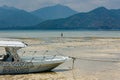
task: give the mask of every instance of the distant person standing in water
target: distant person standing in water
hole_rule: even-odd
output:
[[[61,33],[61,37],[63,37],[63,33]]]

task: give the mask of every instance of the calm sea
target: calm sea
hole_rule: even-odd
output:
[[[120,37],[120,31],[46,31],[32,30],[24,30],[16,31],[18,30],[13,30],[11,31],[0,31],[0,37],[6,38],[7,37],[16,37],[20,38],[18,37],[25,38],[33,38],[48,37],[60,37],[62,32],[65,38],[66,37]]]

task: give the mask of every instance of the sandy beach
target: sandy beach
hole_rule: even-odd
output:
[[[114,38],[110,37],[106,38],[102,37],[64,37],[63,38],[57,37],[48,37],[50,38],[45,37],[43,38],[38,38],[40,39],[34,38],[35,39],[25,38],[20,38],[16,40],[22,41],[28,44],[29,46],[18,51],[19,55],[22,56],[37,56],[45,54],[49,54],[53,55],[57,54],[60,55],[69,56],[77,58],[75,61],[73,69],[72,68],[72,60],[67,61],[63,64],[54,69],[50,72],[36,73],[27,74],[11,75],[0,75],[0,80],[120,80],[120,38]],[[33,52],[36,51],[36,53]]]

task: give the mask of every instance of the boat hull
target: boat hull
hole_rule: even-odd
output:
[[[56,63],[52,64],[49,64],[39,65],[35,67],[29,69],[29,73],[38,72],[50,71],[60,65],[62,63]]]
[[[46,64],[36,63],[32,63],[28,62],[30,63],[26,63],[20,62],[22,63],[14,63],[16,64],[11,63],[10,66],[8,63],[7,65],[5,64],[2,66],[0,66],[0,74],[22,74],[25,73],[23,74],[28,73],[34,73],[38,72],[49,71],[60,65],[62,63],[58,63]]]
[[[34,58],[34,60],[29,57],[27,59],[26,57],[22,58],[22,61],[18,62],[20,61],[16,62],[0,62],[0,74],[18,74],[33,73],[38,72],[49,71],[53,69],[61,64],[67,60],[69,58],[59,56],[53,57],[54,56],[50,57],[52,56],[47,56],[45,57],[38,57]]]

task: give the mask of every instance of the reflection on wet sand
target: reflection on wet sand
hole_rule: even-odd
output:
[[[55,37],[53,37],[49,38],[31,39],[24,38],[26,39],[19,39],[27,43],[31,46],[25,48],[18,52],[20,53],[22,53],[18,55],[23,56],[27,56],[28,54],[32,56],[37,56],[45,54],[50,54],[54,55],[55,54],[64,55],[76,58],[74,61],[74,65],[71,64],[73,64],[73,60],[66,61],[66,62],[55,69],[51,72],[34,73],[28,74],[10,75],[2,75],[0,76],[0,80],[40,80],[120,80],[120,52],[119,54],[120,48],[120,38],[97,38],[93,37],[81,38],[77,37],[72,38],[68,37],[70,38],[61,37],[63,38]],[[32,51],[37,51],[34,53],[30,51]],[[72,68],[73,66],[73,70]]]

